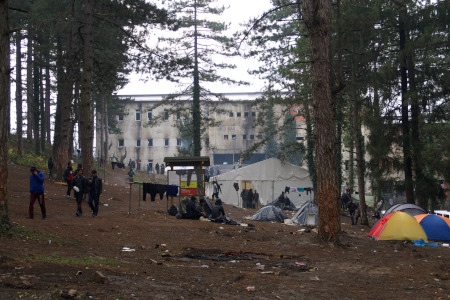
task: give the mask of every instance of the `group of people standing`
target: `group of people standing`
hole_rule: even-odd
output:
[[[254,191],[251,189],[243,189],[240,195],[242,199],[242,204],[244,208],[257,208],[259,201],[259,195],[257,191],[255,189]]]
[[[91,171],[91,176],[86,178],[83,174],[83,169],[81,164],[78,164],[77,170],[73,171],[73,160],[68,162],[67,167],[63,175],[64,179],[67,183],[68,186],[66,194],[66,198],[70,198],[71,192],[73,189],[77,207],[76,212],[76,216],[82,216],[82,205],[83,200],[87,200],[89,206],[92,211],[92,216],[96,217],[98,213],[99,203],[99,199],[103,189],[102,184],[102,179],[98,175],[95,169]]]
[[[102,179],[99,178],[96,170],[92,170],[90,178],[83,175],[83,169],[81,164],[78,164],[77,170],[73,171],[74,160],[70,160],[67,164],[67,167],[63,173],[63,177],[67,184],[66,198],[71,198],[71,192],[74,191],[74,195],[76,202],[76,216],[82,216],[82,201],[86,199],[92,211],[92,216],[96,217],[98,213],[99,203],[99,199],[103,189],[102,184]],[[34,218],[34,205],[36,201],[38,201],[42,215],[42,219],[46,219],[46,213],[44,187],[45,175],[34,166],[30,168],[30,190],[29,216],[30,220]],[[53,177],[53,162],[51,157],[48,162],[49,174],[49,179]]]

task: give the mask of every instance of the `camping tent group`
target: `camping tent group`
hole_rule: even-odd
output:
[[[380,240],[420,240],[429,241],[427,240],[445,242],[450,241],[450,219],[432,214],[427,214],[423,209],[416,205],[412,204],[400,204],[392,207],[386,212],[385,216],[376,223],[368,234],[370,236]]]
[[[304,168],[288,163],[283,163],[274,157],[266,160],[218,175],[214,178],[221,186],[222,193],[218,195],[224,203],[230,204],[239,207],[243,207],[243,203],[240,194],[243,189],[251,189],[258,192],[259,196],[259,204],[264,206],[273,202],[287,187],[291,190],[286,195],[296,207],[300,207],[306,202],[314,197],[311,192],[304,191],[304,187],[308,189],[312,187],[312,182],[310,179],[308,170]],[[211,196],[213,192],[213,186],[211,181],[205,184],[205,192],[207,196]],[[234,188],[236,182],[240,190]],[[296,192],[291,192],[292,188],[295,188]]]
[[[258,210],[255,214],[251,216],[251,220],[260,221],[283,222],[287,224],[309,225],[314,226],[318,226],[318,208],[312,200],[305,203],[298,209],[294,215],[290,218],[284,213],[282,209],[274,205],[268,205]]]

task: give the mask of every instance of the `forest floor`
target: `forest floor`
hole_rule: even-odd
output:
[[[255,209],[245,209],[224,205],[226,213],[233,219],[246,225],[232,225],[174,218],[166,213],[168,204],[166,200],[142,201],[136,188],[128,189],[125,170],[117,169],[99,173],[105,180],[98,218],[92,218],[87,204],[83,203],[84,216],[75,217],[76,204],[73,198],[65,198],[66,186],[60,182],[51,180],[45,181],[47,218],[42,221],[38,203],[35,204],[35,219],[27,219],[29,199],[29,168],[10,164],[9,169],[8,199],[9,217],[16,227],[15,234],[0,238],[0,299],[400,299],[450,299],[450,247],[416,247],[411,242],[395,241],[376,241],[367,237],[370,226],[350,225],[350,220],[344,211],[341,218],[340,246],[318,240],[316,228],[276,223],[251,221],[245,218],[255,213]],[[370,219],[371,226],[377,221]]]

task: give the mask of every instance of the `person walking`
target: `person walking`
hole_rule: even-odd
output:
[[[44,194],[44,183],[45,177],[43,173],[37,170],[38,169],[34,166],[30,168],[31,175],[30,176],[30,185],[29,190],[30,194],[29,213],[29,219],[34,219],[34,204],[37,199],[41,210],[42,215],[42,219],[46,219],[45,197]]]
[[[353,202],[352,198],[350,198],[350,199],[347,206],[349,211],[352,224],[353,225],[357,225],[358,220],[360,216],[359,207],[359,205]]]
[[[70,198],[71,191],[73,187],[73,171],[72,166],[74,162],[73,160],[70,160],[67,165],[67,167],[63,175],[64,180],[66,181],[68,186],[66,194],[66,198]]]
[[[73,179],[73,184],[74,194],[77,206],[76,215],[77,216],[82,216],[82,209],[81,205],[83,200],[83,196],[85,192],[86,188],[86,180],[84,176],[83,175],[83,170],[82,168],[78,168],[75,176]]]
[[[53,172],[54,164],[52,158],[51,156],[48,161],[49,178],[49,179],[53,179]]]
[[[92,215],[93,217],[97,217],[99,204],[99,199],[102,192],[102,179],[98,177],[96,169],[91,171],[91,176],[88,180],[89,196],[89,205],[92,211]]]

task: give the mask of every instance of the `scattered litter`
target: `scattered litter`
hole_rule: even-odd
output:
[[[134,252],[135,250],[136,249],[132,249],[127,247],[123,247],[122,251],[125,252]]]
[[[82,271],[77,271],[76,276],[78,276],[82,275]]]
[[[295,262],[294,265],[298,267],[304,267],[308,265],[304,262]]]
[[[246,289],[248,291],[253,291],[251,292],[255,291],[255,287],[253,286],[247,286]]]
[[[163,263],[157,261],[153,259],[150,259],[151,262],[152,260],[152,262],[157,264],[160,265]]]
[[[207,265],[203,265],[200,267],[205,268],[209,268],[209,266]]]
[[[413,245],[416,246],[424,246],[437,247],[440,245],[433,243],[427,243],[422,239],[418,240],[413,241]]]
[[[446,248],[450,247],[449,243],[443,243],[442,246],[444,247],[448,247]]]
[[[108,204],[106,203],[102,204],[105,206],[108,206]]]

